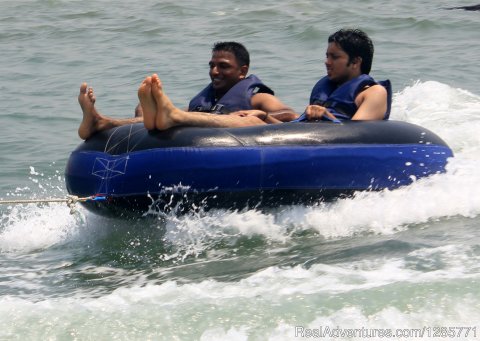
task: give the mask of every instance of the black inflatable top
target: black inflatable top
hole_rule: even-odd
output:
[[[427,129],[410,123],[399,121],[347,121],[340,124],[328,122],[288,123],[239,128],[217,128],[177,127],[162,131],[147,131],[141,123],[119,127],[98,133],[77,147],[76,151],[100,151],[115,155],[131,152],[156,148],[183,147],[193,146],[198,147],[233,147],[256,146],[309,145],[346,144],[430,144],[447,146],[445,142],[435,134]]]

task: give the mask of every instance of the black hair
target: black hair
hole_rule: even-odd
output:
[[[342,29],[329,36],[328,41],[329,43],[336,42],[349,56],[349,62],[352,62],[355,57],[361,57],[362,61],[361,66],[361,72],[364,74],[369,74],[371,69],[374,51],[373,43],[366,33],[358,29]]]
[[[245,46],[237,42],[218,42],[213,45],[212,52],[224,51],[231,52],[235,57],[240,67],[241,66],[246,65],[248,68],[250,61],[249,53]]]

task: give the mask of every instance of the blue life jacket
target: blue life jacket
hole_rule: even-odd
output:
[[[368,75],[363,74],[337,87],[327,76],[326,76],[319,80],[313,88],[310,97],[310,104],[320,105],[325,107],[336,117],[341,120],[350,120],[354,115],[358,109],[357,105],[355,103],[355,99],[359,93],[367,86],[379,84],[385,87],[387,91],[387,110],[384,116],[384,120],[388,119],[391,111],[392,93],[391,84],[389,80],[381,81],[376,81]],[[297,121],[306,120],[306,115],[302,115]],[[324,117],[327,121],[328,117]]]
[[[235,84],[222,98],[217,101],[215,101],[214,89],[211,83],[192,99],[189,104],[188,111],[197,112],[206,112],[220,114],[227,114],[231,112],[242,110],[249,110],[253,109],[251,103],[251,97],[257,93],[268,93],[273,95],[274,93],[270,88],[263,84],[261,80],[253,74]]]

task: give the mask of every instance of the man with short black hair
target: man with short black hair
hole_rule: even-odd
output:
[[[298,116],[293,110],[281,102],[270,88],[263,84],[259,78],[254,75],[247,76],[250,62],[249,53],[242,44],[235,42],[221,42],[214,45],[211,59],[209,63],[211,83],[191,100],[188,111],[183,111],[182,122],[177,122],[173,125],[188,125],[218,127],[238,127],[290,121]],[[78,99],[83,112],[83,119],[78,131],[80,138],[86,139],[96,132],[115,127],[128,124],[143,122],[147,129],[167,129],[161,124],[156,124],[163,121],[163,117],[157,114],[157,103],[152,95],[152,77],[158,88],[159,81],[156,76],[148,77],[142,83],[138,92],[140,104],[137,108],[137,117],[126,119],[116,119],[102,115],[95,108],[95,96],[92,88],[88,88],[86,83],[82,84]]]

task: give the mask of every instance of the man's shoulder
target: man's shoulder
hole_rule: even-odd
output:
[[[387,99],[387,91],[384,86],[377,84],[373,84],[375,85],[368,86],[363,89],[357,96],[355,100],[358,106],[358,102],[362,102],[365,100],[386,101]]]
[[[385,96],[387,95],[387,91],[385,87],[379,84],[376,84],[369,86],[362,92],[369,96]]]
[[[253,104],[253,101],[267,101],[272,99],[273,98],[277,98],[272,93],[266,92],[259,92],[261,91],[254,93],[251,99]]]
[[[243,80],[247,80],[249,85],[248,85],[251,92],[249,92],[253,95],[264,93],[274,95],[274,91],[271,88],[264,84],[262,80],[257,76],[253,74],[251,74],[245,79]]]
[[[285,106],[278,98],[273,95],[269,93],[257,93],[251,97],[251,104],[253,109],[262,110],[269,110],[271,111],[284,109],[286,107]]]

